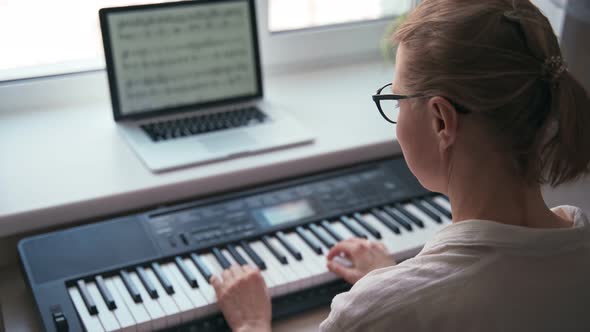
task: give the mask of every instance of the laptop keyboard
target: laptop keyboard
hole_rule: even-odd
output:
[[[255,106],[246,108],[211,114],[194,116],[171,120],[149,123],[140,126],[154,142],[163,141],[178,138],[213,132],[227,129],[254,125],[262,123],[267,119],[266,115]]]

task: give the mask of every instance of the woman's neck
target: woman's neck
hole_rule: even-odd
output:
[[[490,220],[506,224],[536,228],[546,228],[571,227],[571,222],[556,215],[548,208],[542,197],[540,185],[529,185],[509,172],[498,171],[508,169],[506,163],[496,162],[490,162],[489,158],[485,162],[469,165],[454,165],[448,188],[448,195],[452,205],[453,222],[458,222],[470,219],[479,219]]]

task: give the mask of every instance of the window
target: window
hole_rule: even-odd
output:
[[[103,68],[104,64],[98,19],[99,8],[132,4],[162,2],[155,0],[55,0],[51,1],[33,0],[0,0],[0,40],[2,44],[2,55],[0,59],[0,81],[39,76],[43,76]],[[408,10],[411,6],[412,0],[257,0],[259,20],[268,24],[259,24],[261,31],[280,32],[291,30],[308,29],[313,27],[364,21],[372,21],[396,15]],[[273,37],[261,36],[263,43],[262,47],[271,47]],[[373,34],[375,40],[373,44],[377,47],[379,34]],[[279,43],[276,47],[285,48],[288,43]],[[275,52],[270,51],[270,59],[276,59]],[[285,60],[283,54],[280,59]]]

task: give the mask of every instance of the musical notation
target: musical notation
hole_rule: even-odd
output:
[[[225,96],[253,94],[256,90],[256,73],[254,65],[254,53],[248,9],[245,3],[230,3],[222,5],[170,8],[112,16],[110,23],[119,93],[121,105],[124,112],[144,111],[174,105],[214,100]]]

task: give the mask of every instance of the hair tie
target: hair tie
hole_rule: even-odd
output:
[[[543,68],[543,76],[552,83],[556,83],[560,78],[563,73],[567,70],[567,66],[562,57],[560,56],[550,56],[544,61]]]

